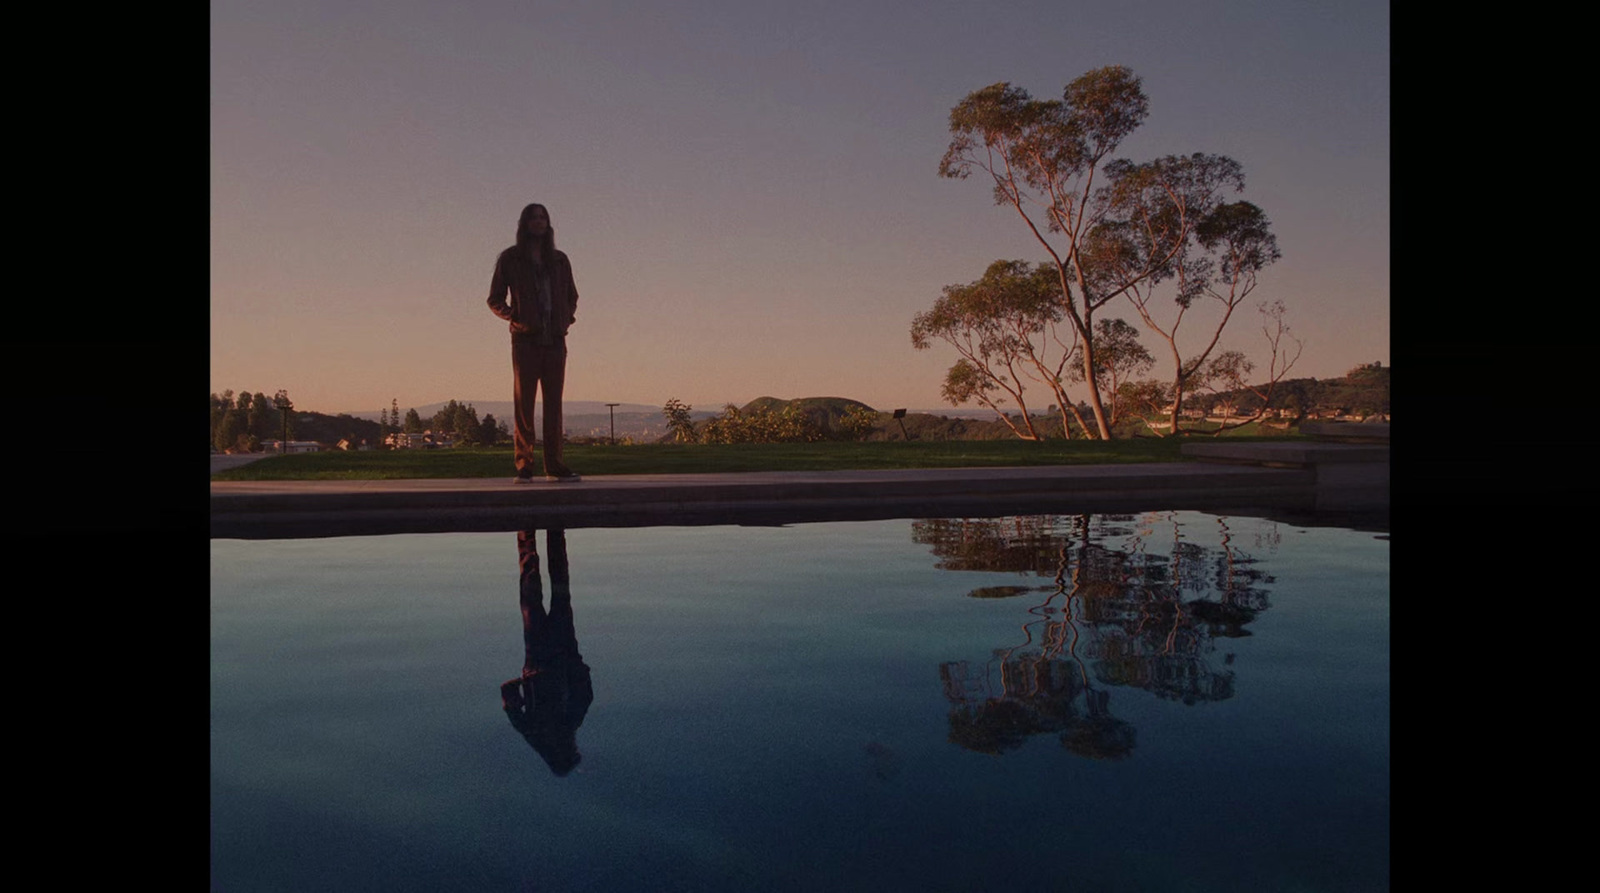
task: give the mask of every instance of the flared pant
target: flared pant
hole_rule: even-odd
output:
[[[534,454],[537,445],[535,411],[536,397],[542,397],[542,431],[544,446],[541,470],[546,474],[555,474],[562,470],[561,453],[563,428],[562,401],[567,350],[563,339],[552,345],[539,345],[533,342],[512,338],[514,385],[515,466],[518,473],[538,473],[540,460]]]

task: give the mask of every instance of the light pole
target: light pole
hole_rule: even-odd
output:
[[[620,403],[606,403],[610,416],[610,426],[611,430],[610,445],[615,446],[615,435],[614,408]]]

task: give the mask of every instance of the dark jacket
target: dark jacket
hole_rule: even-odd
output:
[[[514,246],[502,252],[497,259],[487,304],[496,316],[508,321],[513,337],[533,337],[540,333],[535,266],[527,254]],[[553,263],[548,264],[551,305],[552,337],[563,338],[574,319],[578,296],[569,259],[563,252],[555,250]]]

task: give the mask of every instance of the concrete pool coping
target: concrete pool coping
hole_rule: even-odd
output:
[[[570,527],[788,523],[808,521],[1037,513],[1117,512],[1162,509],[1205,509],[1361,512],[1387,511],[1387,446],[1309,443],[1287,444],[1186,444],[1182,451],[1200,461],[1148,464],[591,476],[576,484],[513,484],[509,477],[488,479],[210,482],[210,535],[214,538],[278,538],[459,531],[501,531],[555,526]]]

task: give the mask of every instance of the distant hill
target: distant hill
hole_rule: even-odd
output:
[[[481,417],[486,414],[493,414],[498,418],[511,418],[513,404],[508,400],[462,400],[457,397],[457,403],[471,403]],[[966,418],[979,418],[992,414],[988,409],[968,407],[942,407],[938,408],[911,408],[910,412]],[[564,407],[565,415],[607,415],[608,409],[603,401],[566,401]],[[619,419],[624,413],[661,415],[662,405],[631,403],[620,403],[615,409]],[[422,417],[430,417],[447,405],[447,401],[413,406],[404,404],[400,406],[402,413],[414,407]],[[335,414],[377,421],[384,410],[346,411]],[[848,398],[818,397],[814,398],[801,398],[801,402],[812,401],[838,401],[844,404],[861,403]],[[745,406],[768,401],[780,403],[794,402],[772,397],[760,397]],[[707,416],[719,413],[723,404],[716,404],[714,411],[707,411]],[[705,404],[702,408],[711,410],[711,404]]]
[[[486,414],[493,414],[498,419],[503,418],[510,419],[513,413],[513,403],[508,400],[473,401],[456,398],[456,403],[470,403],[477,412],[480,419]],[[564,401],[564,415],[608,414],[606,403],[598,401]],[[447,405],[448,401],[411,406],[402,403],[400,407],[402,414],[414,407],[423,418],[429,418]],[[643,412],[660,414],[662,407],[633,403],[621,403],[614,408],[618,414]],[[344,412],[339,414],[377,421],[384,410],[376,410]]]
[[[1345,376],[1328,379],[1304,378],[1288,379],[1279,383],[1274,390],[1271,408],[1296,410],[1301,413],[1370,415],[1390,412],[1390,368],[1374,363],[1357,367]],[[1204,395],[1195,402],[1203,409],[1230,401],[1243,411],[1252,411],[1259,406],[1261,400],[1248,390],[1223,392],[1213,395]],[[1265,391],[1265,385],[1256,385],[1257,389]]]
[[[378,422],[349,414],[329,415],[312,411],[297,410],[293,410],[295,428],[294,439],[315,441],[332,445],[345,438],[358,442],[365,440],[374,446],[380,442],[380,426]]]
[[[904,421],[909,432],[924,440],[971,439],[1002,439],[1014,436],[985,408],[963,407],[910,411]],[[739,408],[746,413],[760,407],[778,412],[792,404],[830,429],[837,427],[838,420],[853,407],[875,408],[861,401],[842,397],[808,397],[789,400],[763,395]],[[615,437],[640,442],[655,442],[669,434],[660,406],[623,402],[614,408]],[[564,426],[570,438],[607,438],[611,435],[613,416],[603,401],[567,401],[564,406]],[[320,413],[299,413],[319,419],[312,428],[321,436],[308,438],[331,443],[354,432],[358,437],[375,438],[381,409],[328,415]],[[488,414],[510,426],[515,413],[511,400],[472,401],[456,399],[458,403],[470,403],[481,419]],[[869,439],[902,439],[899,427],[886,415],[881,426]],[[445,406],[448,401],[414,406],[401,405],[402,413],[413,408],[426,420]],[[721,404],[712,409],[696,408],[690,417],[697,423],[721,413]]]
[[[620,403],[615,409],[615,429],[618,440],[629,437],[636,441],[656,439],[667,431],[661,407],[635,403]],[[603,401],[565,401],[563,408],[563,422],[569,437],[610,437],[612,413]],[[457,398],[457,402],[471,404],[480,420],[489,415],[511,427],[514,417],[513,403],[508,400],[472,401]],[[423,419],[429,419],[447,405],[447,401],[414,406],[400,405],[402,414],[414,407]],[[383,410],[373,410],[340,414],[376,422]],[[696,413],[694,418],[710,417],[713,413]],[[536,402],[536,411],[542,411],[542,406]]]
[[[838,429],[838,421],[854,406],[880,412],[880,420],[868,440],[903,440],[907,432],[915,440],[1004,440],[1016,437],[989,409],[971,406],[912,409],[897,423],[889,414],[894,407],[879,409],[851,398],[829,396],[788,399],[762,395],[739,408],[746,413],[760,409],[778,412],[793,405],[828,429]],[[622,402],[611,411],[603,401],[568,401],[563,409],[566,434],[573,439],[607,439],[614,431],[618,441],[655,442],[670,434],[660,406]],[[1291,394],[1303,410],[1343,407],[1388,409],[1388,367],[1365,369],[1359,379],[1292,379],[1279,384],[1273,406],[1288,404]],[[331,414],[300,412],[302,436],[330,443],[347,436],[375,440],[380,410]],[[460,401],[472,404],[480,419],[489,414],[510,426],[514,413],[511,400]],[[1253,403],[1247,394],[1228,394],[1203,397],[1204,406],[1234,396],[1243,410]],[[413,407],[401,405],[402,412],[414,408],[427,420],[447,404],[442,402]],[[722,405],[695,409],[691,415],[696,424],[721,413]],[[1059,422],[1034,415],[1043,433],[1059,435]]]

